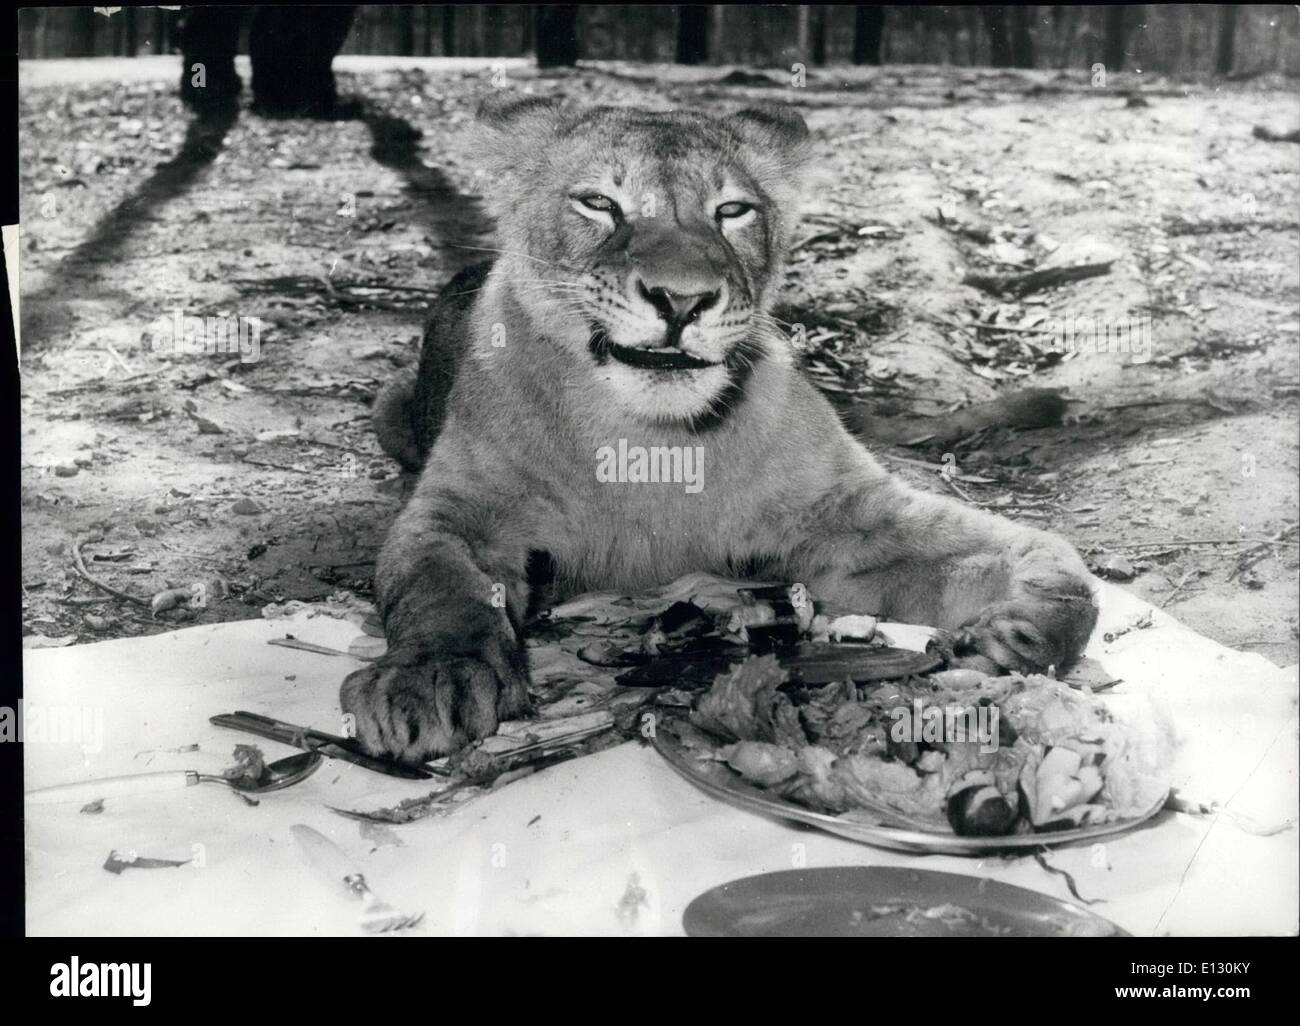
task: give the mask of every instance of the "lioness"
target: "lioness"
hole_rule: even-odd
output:
[[[346,677],[340,697],[366,749],[412,762],[452,751],[528,708],[528,674],[522,636],[531,556],[547,554],[564,589],[642,589],[700,569],[734,576],[755,565],[779,579],[803,582],[813,595],[899,620],[957,628],[958,650],[985,667],[1037,672],[1077,657],[1097,620],[1090,578],[1077,554],[1063,540],[892,481],[797,370],[768,310],[778,289],[809,149],[807,127],[796,114],[752,109],[726,117],[603,108],[572,112],[540,98],[490,104],[480,114],[501,247],[493,265],[463,273],[443,292],[426,334],[418,377],[394,383],[379,401],[375,424],[386,450],[422,475],[379,556],[375,588],[389,646],[383,659]],[[610,454],[637,448],[690,455],[701,486],[610,472]]]

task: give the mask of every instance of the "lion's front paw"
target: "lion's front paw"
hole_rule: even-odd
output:
[[[959,629],[954,639],[954,651],[957,663],[986,671],[995,670],[1029,673],[1046,671],[1050,667],[1060,668],[1074,661],[1081,653],[1096,623],[1097,611],[1090,595],[1064,598],[1035,598],[1006,601],[988,606]]]
[[[471,741],[485,738],[496,731],[499,721],[520,715],[527,707],[527,687],[521,670],[503,666],[500,672],[480,659],[464,656],[408,660],[386,657],[374,664],[351,673],[341,685],[341,702],[344,713],[354,716],[357,738],[368,752],[414,764],[455,751]]]

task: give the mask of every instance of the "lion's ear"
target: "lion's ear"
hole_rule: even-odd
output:
[[[734,115],[737,125],[746,136],[761,144],[789,149],[798,149],[808,144],[809,130],[802,116],[787,107],[776,105],[765,105],[761,107],[744,109]]]
[[[763,162],[792,185],[798,187],[803,183],[812,155],[811,137],[804,118],[789,108],[775,105],[766,105],[762,107],[743,109],[728,119],[733,128]]]
[[[476,119],[479,124],[492,129],[507,132],[551,126],[558,120],[561,105],[556,98],[525,96],[503,92],[489,97],[481,103],[476,112]]]
[[[471,150],[478,155],[481,170],[491,176],[527,174],[527,168],[543,151],[545,142],[554,137],[561,118],[561,104],[554,99],[528,96],[502,91],[483,101],[478,108],[472,132]]]

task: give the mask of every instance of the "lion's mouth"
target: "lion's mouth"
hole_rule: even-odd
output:
[[[621,346],[611,341],[603,331],[597,330],[592,335],[589,348],[601,364],[609,358],[636,368],[660,371],[685,371],[712,368],[720,365],[690,355],[676,346],[665,346],[653,348],[634,348]]]
[[[609,355],[620,362],[631,366],[648,369],[670,371],[702,369],[716,366],[716,364],[696,358],[677,348],[666,348],[648,349],[623,347],[610,343]]]

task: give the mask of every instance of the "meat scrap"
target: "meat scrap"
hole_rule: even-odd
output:
[[[710,689],[701,699],[689,718],[694,725],[730,741],[754,740],[800,748],[807,744],[798,716],[788,697],[777,689],[788,680],[788,674],[779,664],[775,656],[752,656],[733,666],[729,672],[719,675]]]
[[[782,689],[788,675],[771,654],[734,664],[698,699],[687,728],[699,734],[689,746],[701,758],[723,761],[748,783],[797,804],[838,815],[860,810],[901,817],[916,828],[978,837],[1060,830],[1136,817],[1168,790],[1160,768],[1168,757],[1152,730],[1116,721],[1107,707],[1087,690],[1076,691],[1054,679],[1036,675],[990,677],[968,669],[951,670],[863,687],[846,682],[795,691],[798,707]]]

